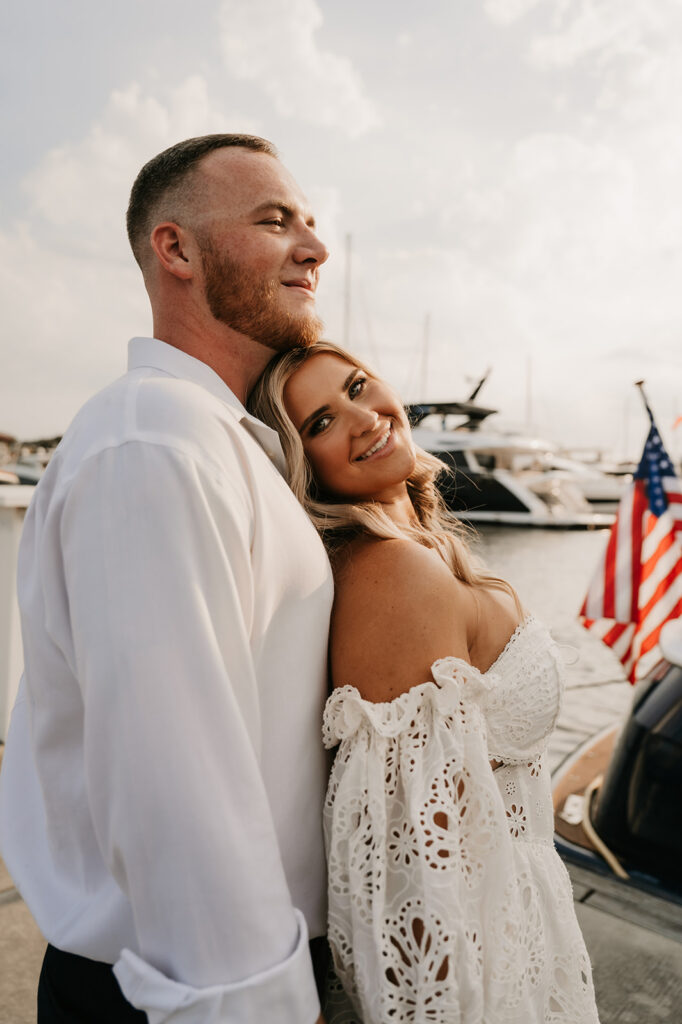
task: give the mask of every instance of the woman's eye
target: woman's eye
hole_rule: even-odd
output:
[[[354,379],[348,390],[349,397],[353,399],[363,391],[367,382],[366,378],[359,376]]]
[[[315,436],[323,431],[329,424],[332,419],[328,416],[324,416],[313,422],[309,429],[309,433],[311,436]]]

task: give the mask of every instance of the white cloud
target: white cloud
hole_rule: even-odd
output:
[[[228,115],[211,102],[206,81],[199,75],[188,77],[161,97],[143,90],[137,82],[113,92],[101,116],[92,124],[82,140],[50,150],[38,166],[25,179],[24,186],[31,200],[31,212],[58,228],[68,228],[70,244],[79,236],[85,245],[88,239],[97,247],[113,235],[121,239],[121,226],[130,187],[137,172],[145,161],[168,146],[186,137],[225,130],[227,123],[232,131],[255,130],[254,121],[241,115]]]
[[[0,304],[10,356],[2,401],[3,423],[0,427],[26,436],[62,431],[77,408],[93,392],[125,369],[125,341],[133,334],[150,330],[150,316],[141,278],[128,249],[125,231],[125,212],[131,183],[144,162],[162,149],[185,137],[228,129],[258,132],[255,120],[221,110],[211,102],[204,78],[192,75],[165,93],[145,91],[137,83],[113,92],[102,113],[79,140],[49,151],[23,182],[29,198],[29,212],[21,222],[0,224],[0,246],[13,256],[0,277]]]
[[[365,92],[360,76],[349,59],[321,48],[315,37],[323,22],[323,15],[314,0],[224,0],[220,9],[220,29],[223,53],[228,71],[238,79],[256,82],[270,98],[280,114],[339,129],[351,137],[359,136],[378,124],[379,118],[376,108]]]
[[[601,68],[617,62],[638,64],[642,59],[677,47],[682,29],[682,6],[678,0],[616,0],[485,0],[484,7],[491,21],[496,24],[506,26],[522,19],[533,9],[544,24],[535,26],[530,36],[528,53],[533,63],[542,68],[567,68],[590,58]]]
[[[502,25],[508,25],[518,20],[523,17],[531,10],[544,1],[542,0],[485,0],[484,5],[484,9],[492,22]]]
[[[614,262],[621,263],[623,255],[630,247],[635,219],[635,171],[631,163],[602,143],[588,144],[570,136],[542,134],[522,139],[515,148],[514,157],[506,183],[506,209],[511,221],[506,226],[514,251],[513,264],[517,273],[536,283],[571,279],[576,282],[607,272]]]
[[[656,40],[671,29],[670,15],[680,14],[678,4],[670,5],[669,0],[659,0],[658,5],[642,0],[585,0],[579,5],[566,5],[557,0],[552,0],[555,8],[555,25],[553,30],[537,37],[531,45],[531,55],[539,65],[561,67],[570,66],[578,60],[592,56],[604,61],[640,56]]]
[[[0,304],[3,314],[6,369],[2,383],[2,424],[0,428],[26,438],[61,433],[77,410],[89,396],[125,370],[125,341],[133,334],[149,330],[151,317],[139,274],[131,259],[114,261],[75,251],[62,235],[46,244],[39,229],[16,226],[0,232],[1,249],[12,254],[0,278]]]

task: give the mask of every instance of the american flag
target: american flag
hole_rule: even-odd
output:
[[[651,410],[647,405],[651,425],[642,457],[632,483],[621,500],[603,557],[593,578],[580,613],[583,625],[611,647],[623,664],[629,680],[634,683],[648,673],[662,658],[658,642],[663,624],[682,615],[682,481],[678,478],[658,432]]]

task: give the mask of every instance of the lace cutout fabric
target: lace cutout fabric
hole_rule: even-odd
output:
[[[542,626],[531,618],[519,628],[489,671],[483,674],[461,659],[445,658],[431,667],[435,682],[422,683],[389,703],[373,704],[363,700],[353,686],[334,691],[325,708],[324,736],[327,747],[340,743],[330,780],[324,812],[329,872],[329,936],[337,976],[348,998],[345,1004],[337,980],[327,1024],[355,1021],[372,1024],[598,1024],[589,962],[577,922],[567,873],[553,847],[550,783],[542,755],[559,710],[563,682],[555,646]],[[504,763],[494,772],[490,759]]]

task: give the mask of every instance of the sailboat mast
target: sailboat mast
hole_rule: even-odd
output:
[[[352,236],[348,232],[345,237],[345,271],[344,294],[343,338],[343,344],[347,350],[350,346],[350,329],[351,307],[351,274],[352,252]]]
[[[531,430],[533,425],[532,390],[532,356],[528,353],[526,364],[526,403],[525,416],[527,429]]]
[[[430,334],[431,316],[428,312],[425,317],[424,326],[422,347],[419,386],[420,389],[418,397],[419,401],[426,401],[427,397],[428,377],[428,364],[430,340]]]

